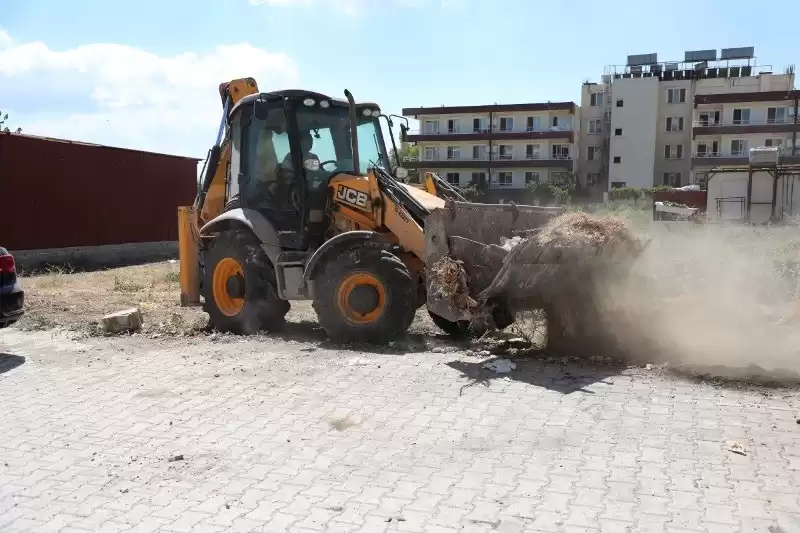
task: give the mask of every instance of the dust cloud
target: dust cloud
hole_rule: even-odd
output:
[[[639,257],[626,281],[595,288],[597,310],[627,357],[646,363],[667,363],[689,370],[704,371],[726,377],[768,377],[783,380],[800,380],[800,230],[795,226],[753,227],[682,223],[649,223],[637,232],[651,241],[646,251]]]

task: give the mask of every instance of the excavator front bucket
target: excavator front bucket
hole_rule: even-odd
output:
[[[558,232],[558,240],[540,230],[566,211],[564,207],[541,207],[518,205],[494,205],[447,201],[444,208],[432,211],[425,223],[425,260],[427,276],[427,304],[431,312],[451,321],[468,321],[482,327],[505,327],[498,323],[493,310],[499,306],[504,310],[503,316],[530,309],[548,309],[563,296],[578,300],[583,287],[590,287],[599,274],[614,270],[617,264],[624,264],[623,258],[635,257],[642,251],[634,239],[631,245],[617,246],[623,239],[609,245],[599,245],[578,235],[575,239]],[[580,234],[586,225],[590,236],[599,229],[591,226],[603,224],[602,220],[577,213],[555,221],[576,224]]]
[[[427,278],[428,307],[431,312],[451,321],[473,320],[480,314],[479,303],[493,297],[513,296],[517,299],[535,291],[541,273],[526,267],[525,257],[519,257],[513,262],[509,260],[516,248],[525,243],[534,232],[565,211],[564,207],[544,207],[507,204],[484,204],[448,201],[444,208],[432,211],[425,222],[425,259]]]

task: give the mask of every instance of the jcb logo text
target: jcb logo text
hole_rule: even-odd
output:
[[[366,193],[349,188],[339,184],[336,197],[344,202],[360,208],[366,208],[367,202],[367,195]]]

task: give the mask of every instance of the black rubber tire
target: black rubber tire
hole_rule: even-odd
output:
[[[251,334],[263,329],[272,331],[281,329],[285,322],[285,317],[290,307],[289,302],[278,298],[274,268],[253,234],[246,230],[227,230],[216,235],[205,252],[202,285],[202,294],[205,300],[204,309],[209,315],[211,323],[216,330],[241,334]],[[234,316],[227,316],[217,307],[213,294],[212,282],[214,269],[223,258],[234,258],[242,267],[245,284],[245,302],[241,312]]]
[[[331,340],[338,343],[361,342],[376,344],[384,344],[403,337],[414,318],[416,307],[417,288],[407,267],[397,256],[386,250],[358,246],[344,249],[341,253],[327,261],[316,277],[316,295],[313,306],[318,316],[319,323]],[[355,272],[366,272],[376,277],[383,287],[386,294],[386,303],[383,312],[377,320],[368,324],[354,324],[340,311],[336,301],[337,288],[345,277]]]
[[[428,313],[435,325],[447,334],[455,338],[460,339],[472,337],[481,337],[486,331],[485,329],[471,328],[469,321],[451,321],[434,313],[429,310]]]

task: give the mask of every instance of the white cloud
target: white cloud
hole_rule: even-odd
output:
[[[212,51],[200,54],[191,52],[170,56],[158,55],[138,48],[115,44],[91,44],[63,51],[52,50],[43,42],[16,43],[0,28],[0,94],[3,106],[12,112],[13,122],[26,133],[202,157],[213,142],[221,114],[221,105],[218,90],[219,83],[235,78],[253,76],[262,90],[297,86],[300,70],[294,60],[286,54],[266,51],[247,44],[219,45]]]

